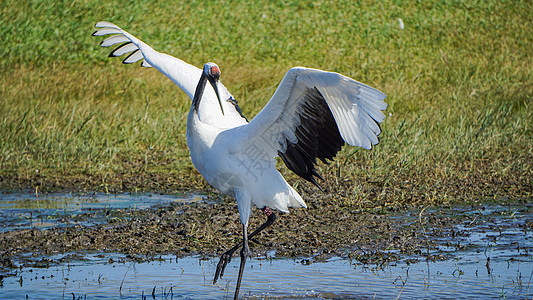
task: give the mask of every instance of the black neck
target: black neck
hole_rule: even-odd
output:
[[[198,112],[198,108],[203,94],[205,89],[207,78],[204,72],[203,71],[200,79],[196,88],[195,94],[193,98],[192,104],[194,108],[195,111]]]

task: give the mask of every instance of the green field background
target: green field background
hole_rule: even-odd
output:
[[[136,1],[20,1],[4,0],[0,5],[0,184],[5,189],[67,189],[118,191],[149,191],[211,190],[192,166],[185,140],[186,116],[191,103],[187,96],[155,69],[121,64],[119,59],[108,57],[110,50],[98,47],[101,38],[91,37],[96,22],[103,20],[115,23],[158,50],[199,66],[208,61],[216,62],[222,69],[222,80],[239,102],[244,114],[250,119],[266,104],[288,68],[299,65],[338,72],[375,87],[387,94],[387,117],[382,126],[381,143],[370,151],[346,146],[333,163],[319,166],[319,172],[325,176],[325,185],[339,203],[363,205],[385,205],[479,201],[485,199],[531,199],[532,179],[533,1]],[[280,165],[281,171],[304,196],[317,192]],[[406,27],[399,29],[399,17]]]

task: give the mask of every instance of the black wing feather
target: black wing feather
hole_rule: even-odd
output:
[[[300,123],[296,128],[295,132],[298,142],[292,143],[287,140],[285,151],[278,151],[278,153],[289,169],[299,176],[312,183],[322,190],[316,181],[315,177],[323,179],[317,172],[315,168],[317,158],[323,162],[328,163],[325,159],[333,160],[337,153],[345,143],[341,136],[336,122],[324,98],[317,88],[306,90],[304,101],[301,105],[300,116]]]

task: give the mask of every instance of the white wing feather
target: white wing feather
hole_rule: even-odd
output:
[[[144,60],[141,66],[146,67],[154,67],[170,79],[188,95],[192,101],[196,87],[201,76],[202,70],[179,59],[169,55],[155,51],[155,50],[129,33],[112,23],[105,21],[97,22],[95,27],[100,28],[92,35],[101,36],[111,34],[116,34],[102,41],[101,46],[106,47],[123,42],[131,42],[131,44],[119,48],[111,53],[115,56],[119,56],[139,49],[140,51],[134,53],[125,59],[123,63],[132,63],[144,58]],[[219,89],[222,95],[231,95],[223,85],[219,82]]]
[[[286,147],[286,140],[293,143],[297,140],[295,133],[296,128],[300,123],[300,115],[304,114],[301,105],[304,101],[305,90],[316,88],[324,98],[337,124],[340,134],[346,143],[368,149],[379,142],[377,137],[381,131],[378,124],[384,120],[385,116],[382,111],[387,108],[387,104],[383,101],[386,97],[382,92],[340,74],[320,70],[297,67],[289,70],[281,82],[278,88],[268,103],[252,121],[241,129],[239,135],[244,145],[254,143],[258,145],[272,157],[277,156],[277,151],[284,151]]]
[[[111,53],[110,56],[116,57],[121,56],[125,54],[139,49],[136,44],[131,43],[127,43],[120,46]]]
[[[128,64],[134,63],[144,58],[141,51],[137,50],[131,54],[125,59],[124,59],[123,63]]]
[[[108,47],[113,45],[119,43],[129,42],[130,40],[125,36],[121,34],[119,35],[114,35],[110,37],[107,38],[100,43],[101,47]]]

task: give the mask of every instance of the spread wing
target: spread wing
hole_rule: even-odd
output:
[[[117,48],[110,53],[109,57],[115,57],[130,53],[122,62],[128,64],[143,60],[141,66],[146,67],[154,67],[170,79],[188,95],[191,100],[193,99],[195,90],[201,76],[202,70],[179,59],[169,55],[155,51],[155,50],[129,33],[112,23],[105,21],[100,21],[94,27],[100,28],[92,34],[95,36],[100,36],[111,35],[101,42],[101,47],[107,47],[120,44]],[[224,86],[220,82],[219,91],[225,98],[232,98],[231,95]]]
[[[318,186],[315,177],[321,178],[315,168],[317,158],[326,163],[326,159],[332,160],[345,143],[369,149],[378,142],[378,136],[381,131],[379,124],[385,117],[382,111],[388,107],[384,101],[386,95],[373,88],[340,74],[313,69],[297,67],[288,71],[270,101],[252,121],[243,127],[240,136],[244,147],[253,143],[267,153],[269,157],[280,156],[290,170],[294,171],[296,174]]]

